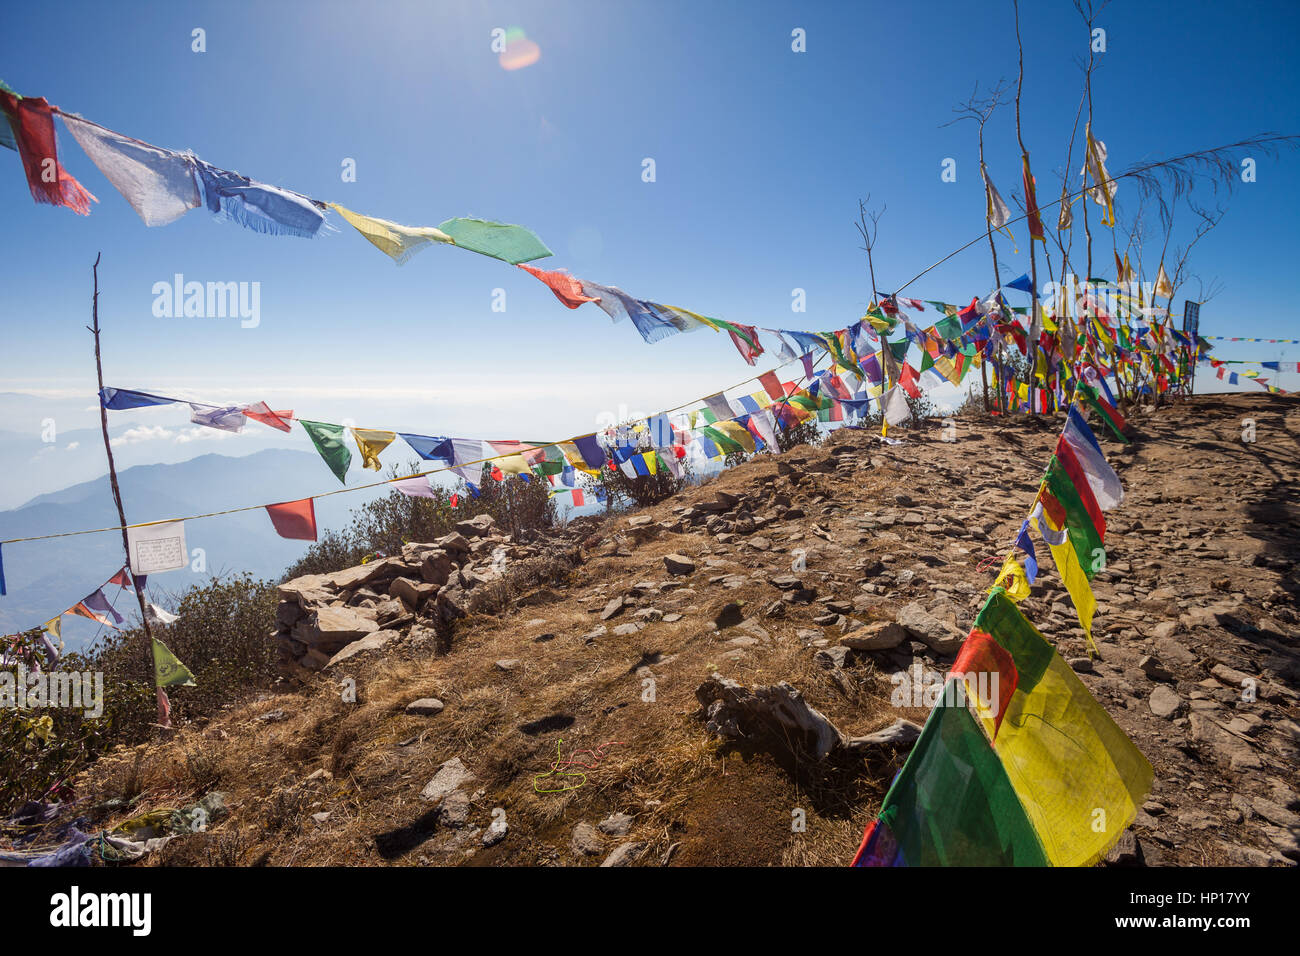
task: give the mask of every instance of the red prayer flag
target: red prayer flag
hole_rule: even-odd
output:
[[[914,399],[920,398],[922,393],[918,385],[918,376],[916,371],[909,363],[904,362],[900,376],[899,383],[907,394]]]
[[[973,628],[961,647],[950,673],[966,677],[969,684],[973,684],[975,690],[987,690],[991,693],[995,690],[992,677],[981,683],[978,674],[996,675],[996,690],[997,700],[980,700],[983,706],[995,711],[994,722],[994,739],[1000,727],[1000,722],[1017,686],[1018,674],[1012,655],[998,644],[988,633]]]
[[[33,198],[39,203],[65,206],[82,215],[88,215],[91,201],[99,201],[59,164],[57,156],[57,142],[51,107],[43,97],[20,97],[0,89],[0,108],[8,117]]]
[[[1032,239],[1037,239],[1045,242],[1045,234],[1036,200],[1035,185],[1034,179],[1031,173],[1028,155],[1022,153],[1022,165],[1024,192],[1026,199],[1026,209],[1029,231]]]
[[[313,498],[306,498],[295,501],[267,505],[266,509],[276,531],[281,537],[289,539],[317,540],[317,533]]]
[[[599,301],[598,299],[584,294],[580,280],[566,272],[541,270],[525,264],[519,263],[518,267],[530,273],[548,286],[557,298],[570,309],[576,309],[583,303]]]
[[[125,566],[106,583],[111,584],[115,584],[122,588],[126,588],[130,586],[130,580],[128,574],[128,570]]]
[[[253,405],[245,406],[242,410],[245,417],[258,421],[269,426],[285,432],[291,432],[291,426],[289,422],[293,417],[293,410],[273,411],[264,401]]]
[[[778,401],[785,397],[785,393],[781,386],[778,378],[774,371],[770,371],[758,377],[758,381],[763,387],[767,395],[774,401]]]
[[[585,496],[583,490],[575,487],[572,492],[572,499],[574,507],[582,507],[585,503]]]

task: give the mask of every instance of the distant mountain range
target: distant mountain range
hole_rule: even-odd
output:
[[[142,522],[302,498],[328,489],[330,477],[315,453],[270,448],[241,458],[208,454],[175,464],[138,465],[118,472],[128,522]],[[120,531],[5,545],[3,556],[8,595],[0,599],[0,629],[11,631],[36,626],[84,598],[125,564]],[[169,606],[165,596],[221,574],[248,571],[258,578],[275,579],[308,548],[309,542],[280,539],[264,509],[187,521],[186,543],[191,552],[202,549],[206,572],[182,569],[150,577],[149,590],[159,604]],[[38,496],[19,507],[0,513],[0,539],[117,526],[118,520],[107,473],[97,478]],[[351,510],[384,492],[379,488],[317,501],[318,531],[345,526]],[[64,618],[64,636],[70,650],[80,646],[98,627],[92,622],[79,618]],[[136,606],[130,591],[108,590],[121,614]]]

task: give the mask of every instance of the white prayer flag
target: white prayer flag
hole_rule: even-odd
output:
[[[130,566],[133,575],[147,575],[182,568],[188,564],[188,553],[186,547],[183,520],[127,529]]]

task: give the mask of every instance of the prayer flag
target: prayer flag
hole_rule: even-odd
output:
[[[193,675],[185,665],[179,661],[171,651],[160,641],[154,638],[152,644],[155,672],[156,688],[163,688],[173,686],[196,686]]]
[[[267,505],[266,509],[276,531],[282,537],[287,539],[318,540],[313,498],[305,498],[300,500]]]
[[[346,484],[346,474],[351,461],[351,453],[343,442],[344,428],[340,425],[298,419],[300,424],[308,434],[317,450],[330,469],[341,482]]]
[[[337,204],[330,203],[330,207],[338,213],[370,242],[400,265],[404,264],[412,255],[432,242],[455,244],[451,236],[437,228],[406,226],[386,220],[362,215],[351,211]]]
[[[360,428],[353,428],[352,432],[362,459],[362,467],[376,472],[382,470],[378,455],[398,436],[395,432],[383,430]]]
[[[552,255],[551,250],[530,230],[522,226],[478,219],[454,218],[441,223],[438,228],[445,234],[451,237],[457,246],[516,265]]]
[[[570,309],[575,309],[584,303],[597,302],[597,298],[585,294],[580,280],[564,271],[546,271],[521,263],[517,267],[526,271],[547,285],[559,301]]]

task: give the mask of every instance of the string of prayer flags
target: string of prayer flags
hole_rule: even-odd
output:
[[[205,203],[210,212],[259,233],[307,238],[314,237],[324,222],[322,207],[301,194],[252,180],[235,172],[220,169],[196,157],[191,157],[201,185]]]
[[[265,506],[274,528],[279,536],[286,539],[317,540],[317,529],[313,498],[306,498],[294,501],[278,503]]]
[[[64,169],[58,160],[57,140],[51,107],[43,97],[21,97],[7,89],[0,89],[0,111],[7,117],[32,196],[37,203],[64,206],[81,215],[89,215],[91,202],[99,201]]]
[[[383,430],[353,427],[352,432],[362,459],[362,467],[374,471],[381,471],[381,466],[378,455],[398,436],[396,432]]]
[[[584,293],[581,280],[564,271],[546,271],[521,263],[517,267],[526,271],[547,285],[559,301],[568,308],[575,309],[585,303],[598,301],[598,299]]]
[[[362,215],[330,202],[329,207],[339,214],[365,238],[401,266],[412,256],[431,243],[455,244],[452,237],[438,228],[406,226],[383,219]]]
[[[471,218],[453,218],[441,223],[438,228],[459,247],[501,260],[513,265],[551,256],[552,252],[532,231],[522,226]]]
[[[346,474],[351,462],[351,453],[344,443],[344,427],[340,425],[310,421],[299,419],[300,423],[311,439],[316,449],[330,469],[341,482],[346,484]]]
[[[123,624],[124,619],[114,608],[101,588],[86,597],[67,612],[80,616],[86,617],[108,627],[116,629],[117,625]]]
[[[196,686],[193,675],[187,667],[158,639],[154,638],[152,642],[156,688],[162,688],[176,686]]]
[[[64,124],[90,159],[130,205],[148,227],[170,224],[201,203],[192,162],[184,155],[125,136],[86,120],[75,114],[61,113]]]

